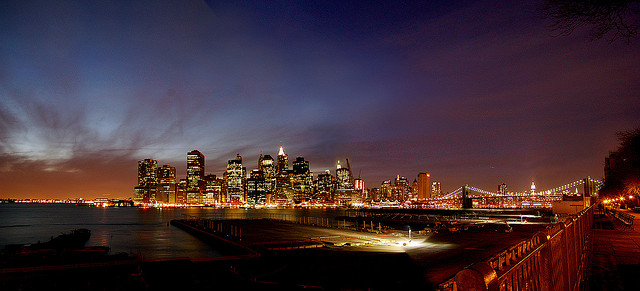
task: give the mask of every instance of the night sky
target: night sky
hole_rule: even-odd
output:
[[[221,176],[228,160],[242,154],[247,170],[255,169],[260,151],[275,157],[281,144],[292,160],[303,155],[315,173],[334,168],[337,160],[349,159],[355,176],[361,175],[369,189],[400,174],[412,181],[419,172],[430,171],[433,180],[440,181],[445,192],[467,184],[495,192],[499,183],[507,183],[511,191],[525,190],[534,178],[539,189],[547,189],[589,176],[601,179],[605,156],[617,147],[615,132],[640,126],[640,42],[589,41],[588,29],[557,37],[550,27],[551,20],[542,18],[540,1],[385,1],[231,1],[93,1],[0,1],[0,198],[130,197],[137,182],[137,160],[152,158],[176,166],[179,178],[184,178],[187,152],[198,148],[206,157],[206,172]]]

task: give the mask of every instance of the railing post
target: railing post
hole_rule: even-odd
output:
[[[458,290],[471,290],[486,291],[495,289],[495,282],[497,275],[495,271],[488,263],[484,262],[480,262],[466,268],[459,272],[455,276],[455,280],[456,286]]]
[[[539,245],[543,246],[540,250],[540,254],[538,255],[536,265],[537,267],[535,271],[538,278],[538,286],[540,291],[552,290],[552,286],[551,265],[551,256],[549,238],[548,234],[544,232],[539,232],[535,235],[538,239]]]
[[[564,223],[569,219],[565,219],[565,222],[562,222],[563,226],[562,232],[560,234],[560,241],[561,249],[560,247],[561,257],[561,267],[562,269],[561,276],[563,283],[564,290],[570,290],[571,282],[570,278],[571,276],[569,272],[570,268],[569,264],[570,260],[569,255],[571,251],[570,250],[568,239],[567,223]]]

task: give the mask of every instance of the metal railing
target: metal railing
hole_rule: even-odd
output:
[[[458,272],[454,277],[439,285],[439,290],[453,291],[458,290],[578,290],[586,269],[588,249],[593,221],[594,207],[589,207],[574,217],[567,218],[544,231],[536,233],[531,239],[524,241],[501,252],[484,261],[472,265]]]

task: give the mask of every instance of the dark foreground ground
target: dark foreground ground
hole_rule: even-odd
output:
[[[532,236],[536,232],[544,229],[544,225],[537,224],[513,225],[513,232],[508,233],[488,230],[476,230],[413,235],[410,242],[406,232],[381,234],[358,232],[340,229],[332,229],[287,223],[270,225],[264,222],[258,223],[247,221],[243,229],[245,234],[241,243],[260,251],[256,253],[237,251],[236,256],[204,259],[175,258],[163,260],[144,260],[134,257],[119,261],[106,263],[98,261],[59,267],[8,268],[0,270],[0,290],[224,290],[232,288],[243,290],[299,290],[303,289],[332,290],[427,290],[432,289],[465,267]],[[285,245],[307,245],[313,247],[276,250]]]
[[[615,219],[602,215],[596,215],[594,219],[593,244],[590,260],[590,267],[587,274],[587,279],[582,289],[587,290],[640,290],[640,214],[629,211],[626,212],[636,217],[632,227],[627,226],[617,222]]]
[[[273,225],[245,222],[264,231],[251,231],[248,225],[242,243],[259,251],[254,253],[235,250],[236,256],[197,259],[179,258],[145,260],[136,256],[100,258],[96,257],[86,261],[57,262],[57,265],[17,266],[0,268],[0,290],[231,290],[389,290],[431,290],[466,266],[480,261],[503,249],[513,245],[544,229],[544,225],[536,224],[512,225],[514,231],[507,233],[486,229],[416,235],[410,242],[406,232],[378,234],[291,224],[285,225]],[[594,220],[593,240],[589,267],[581,290],[638,290],[640,269],[640,215],[636,214],[634,227],[624,226],[605,216],[597,215]],[[293,249],[281,250],[282,246],[293,246]]]
[[[419,269],[406,254],[397,253],[344,252],[314,249],[309,250],[301,249],[279,254],[269,254],[255,258],[227,259],[218,261],[182,259],[158,260],[139,262],[133,261],[112,266],[88,265],[75,268],[32,269],[10,274],[2,274],[0,290],[189,290],[285,290],[315,289],[320,290],[393,290],[397,288],[424,288]]]

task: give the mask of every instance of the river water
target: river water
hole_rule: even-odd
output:
[[[200,258],[222,256],[223,254],[189,234],[167,223],[172,219],[195,218],[263,218],[268,217],[294,219],[298,217],[311,217],[332,218],[345,214],[343,209],[226,209],[204,208],[166,208],[160,209],[152,208],[146,209],[131,207],[110,208],[90,207],[81,207],[70,204],[0,204],[0,249],[9,244],[25,244],[48,241],[51,237],[80,228],[90,229],[92,234],[86,246],[109,246],[112,254],[124,252],[132,254],[139,253],[145,258],[158,258],[181,257]]]

